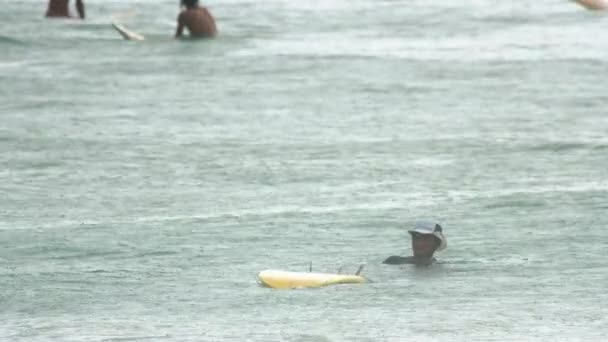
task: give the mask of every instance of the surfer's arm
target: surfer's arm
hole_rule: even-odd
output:
[[[389,257],[382,262],[385,264],[396,265],[412,263],[412,258],[410,257],[395,256],[391,256]]]
[[[175,38],[178,38],[182,36],[183,34],[184,26],[182,18],[182,14],[180,14],[177,19],[177,27],[175,35]]]
[[[78,14],[81,19],[85,19],[85,9],[84,5],[83,0],[76,0],[76,6]]]

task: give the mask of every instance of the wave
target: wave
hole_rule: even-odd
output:
[[[562,152],[566,151],[586,149],[591,150],[604,150],[608,149],[608,144],[604,143],[596,143],[574,142],[551,142],[530,146],[525,150],[532,151],[541,151]]]
[[[537,195],[547,194],[568,193],[608,192],[608,183],[601,181],[592,181],[573,183],[575,184],[561,185],[549,184],[545,185],[516,187],[505,189],[500,188],[483,191],[473,191],[467,190],[449,192],[452,199],[459,201],[468,201],[482,199],[496,202],[487,204],[487,208],[516,207],[541,207],[546,205],[545,201],[538,199]],[[521,196],[528,196],[522,198]]]
[[[547,205],[547,203],[543,201],[529,199],[525,199],[516,199],[506,200],[489,204],[484,206],[487,209],[493,209],[510,208],[508,209],[517,208],[536,208],[543,207]]]

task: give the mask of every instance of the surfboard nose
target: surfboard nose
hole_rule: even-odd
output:
[[[112,22],[111,24],[114,29],[126,40],[144,41],[145,40],[144,36],[132,31],[128,29],[122,25],[116,22]]]

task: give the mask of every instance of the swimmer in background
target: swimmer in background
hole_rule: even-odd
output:
[[[72,18],[69,11],[69,0],[49,0],[48,5],[47,11],[45,15],[48,18]],[[84,5],[83,0],[76,0],[76,8],[80,19],[85,19],[85,9]]]
[[[183,36],[184,27],[187,29],[191,37],[196,38],[209,38],[217,35],[217,30],[215,20],[206,7],[200,6],[199,7],[198,0],[181,0],[181,6],[186,8],[179,14],[177,21],[177,27],[175,37],[179,38]]]

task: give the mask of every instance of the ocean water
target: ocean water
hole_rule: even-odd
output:
[[[566,0],[514,1],[330,0],[221,0],[205,3],[216,17],[221,36],[209,41],[173,41],[178,1],[86,1],[88,20],[44,20],[45,2],[4,0],[0,16],[0,341],[8,341],[544,341],[604,341],[608,335],[608,216],[608,92],[608,14],[589,12]],[[373,283],[281,292],[257,286],[255,276],[261,269],[308,270],[310,263],[314,271],[355,271],[360,263]],[[407,228],[423,217],[441,222],[450,247],[439,255],[440,263],[425,269],[380,264],[387,255],[411,253]],[[113,17],[148,38],[143,42],[124,42],[110,26]]]

